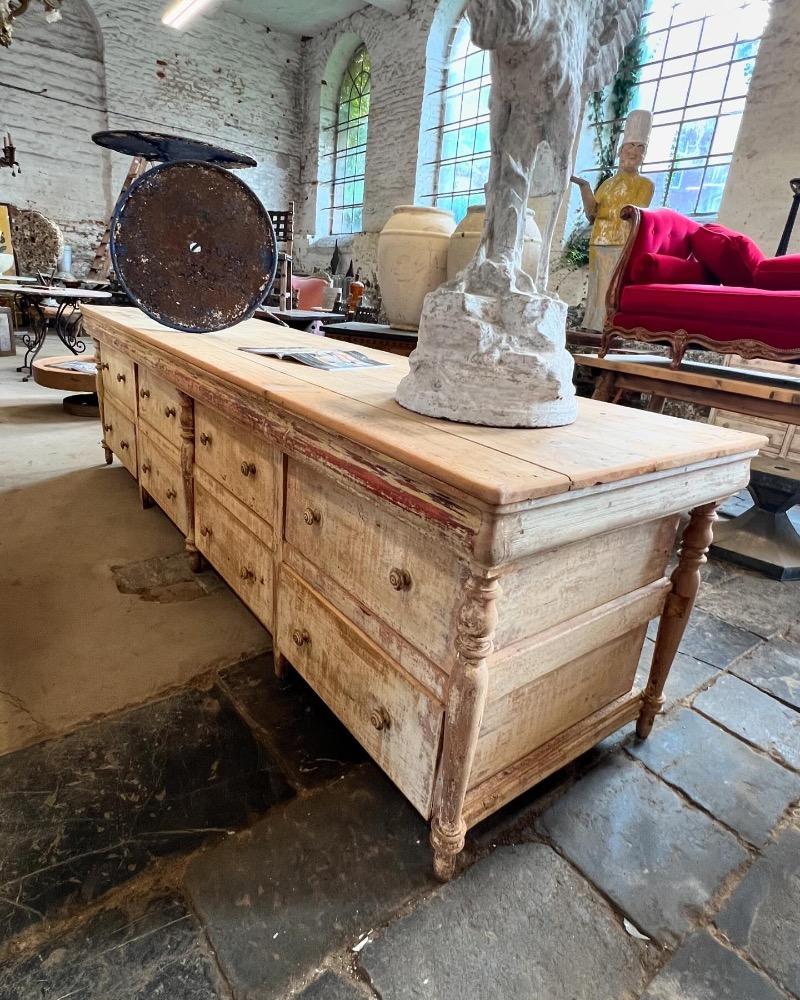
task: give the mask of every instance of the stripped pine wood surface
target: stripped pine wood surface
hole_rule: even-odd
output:
[[[327,373],[238,351],[244,345],[347,347],[258,321],[202,338],[165,330],[133,310],[88,309],[85,318],[103,360],[98,382],[106,445],[142,483],[143,498],[152,497],[179,524],[194,562],[206,558],[272,633],[277,672],[294,666],[431,824],[435,871],[444,880],[452,875],[469,827],[633,718],[646,730],[662,704],[664,683],[692,605],[715,504],[747,483],[750,462],[764,438],[586,400],[572,427],[535,431],[469,427],[417,416],[393,402],[394,387],[408,368],[405,359],[364,349],[387,366],[375,369]],[[671,609],[659,635],[646,695],[632,689],[647,622]],[[680,513],[695,507],[678,568],[670,580],[665,576]]]

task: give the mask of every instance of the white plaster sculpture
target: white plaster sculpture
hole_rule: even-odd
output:
[[[557,213],[553,211],[544,232],[538,274],[528,275],[520,268],[526,211],[537,155],[546,143],[556,170],[559,202],[567,189],[571,172],[572,151],[585,95],[612,81],[625,47],[636,32],[645,0],[471,0],[468,10],[474,44],[491,52],[491,164],[486,198],[487,210],[482,239],[474,259],[459,276],[426,297],[420,325],[418,347],[410,358],[411,370],[398,386],[397,402],[416,412],[480,425],[541,427],[569,424],[576,416],[572,358],[565,349],[566,304],[546,291],[550,250]]]

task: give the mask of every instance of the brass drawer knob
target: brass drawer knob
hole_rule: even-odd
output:
[[[201,433],[199,438],[201,445],[205,446],[209,446],[212,440],[211,435],[207,434],[206,432]]]
[[[174,418],[176,415],[176,408],[173,406],[167,406],[164,410],[165,417],[170,418]]]
[[[117,373],[116,378],[119,383],[125,383],[126,381],[126,375],[122,373]]]
[[[247,567],[242,567],[240,571],[240,576],[242,580],[247,581],[251,581],[256,579],[256,576],[253,570]]]
[[[102,425],[105,432],[111,432],[114,426],[110,423],[106,423]]]
[[[151,394],[150,390],[142,388],[140,391],[140,398],[145,399],[150,398]]]
[[[251,462],[244,461],[246,462],[242,462],[241,468],[241,472],[243,476],[247,478],[252,477],[256,475],[256,466]]]
[[[370,724],[378,731],[385,731],[391,728],[391,718],[387,710],[382,705],[380,707],[373,709],[370,715]]]
[[[202,526],[200,531],[201,537],[208,538],[212,536],[213,532],[211,528],[206,526]]]
[[[101,363],[99,367],[101,371],[105,371],[109,370],[109,363],[105,362],[106,363]]]
[[[167,499],[172,500],[176,499],[177,493],[175,489],[169,488],[166,492]]]
[[[141,467],[141,470],[143,474],[148,474],[151,470],[151,466],[147,463],[143,463]]]
[[[399,568],[394,568],[390,570],[389,578],[392,588],[398,591],[402,591],[410,589],[412,583],[410,574],[406,570]]]
[[[304,511],[303,517],[306,524],[309,525],[313,525],[321,522],[321,516],[319,512],[308,506]]]
[[[120,447],[122,450],[126,450],[129,448],[129,444],[126,440],[121,440],[120,443]]]
[[[295,629],[292,633],[292,639],[295,645],[299,647],[310,644],[311,640],[309,633],[305,630]]]

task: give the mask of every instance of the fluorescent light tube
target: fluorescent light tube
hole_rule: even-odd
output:
[[[176,0],[167,10],[162,17],[162,23],[176,29],[181,29],[196,15],[204,8],[210,4],[213,0]]]

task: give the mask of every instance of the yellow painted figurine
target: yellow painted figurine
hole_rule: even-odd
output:
[[[583,326],[587,329],[602,330],[605,322],[605,300],[609,284],[629,232],[629,224],[620,218],[621,208],[630,204],[646,208],[650,203],[654,192],[653,182],[639,173],[645,157],[652,119],[651,112],[638,110],[630,113],[627,119],[619,154],[619,168],[617,173],[603,182],[594,193],[588,180],[572,176],[571,181],[579,186],[586,216],[593,225],[590,241],[589,266],[589,282],[586,311]]]

